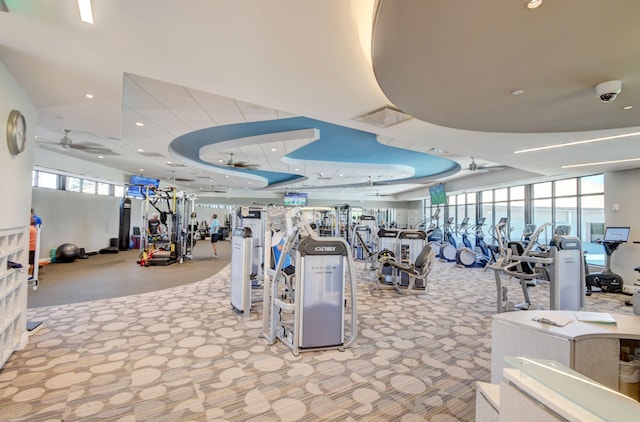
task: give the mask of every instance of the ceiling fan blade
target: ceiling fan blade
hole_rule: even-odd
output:
[[[119,155],[110,149],[96,146],[80,144],[71,144],[66,147],[68,148],[78,150],[89,153],[107,155]]]
[[[248,169],[255,169],[259,168],[259,165],[255,164],[248,163],[244,162],[237,162],[235,163],[234,163],[233,167],[237,168]]]

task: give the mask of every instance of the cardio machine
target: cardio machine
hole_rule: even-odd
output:
[[[612,271],[611,266],[611,256],[621,244],[627,242],[630,232],[630,227],[607,227],[605,231],[604,238],[600,241],[595,243],[601,243],[604,248],[606,256],[605,261],[605,267],[603,271],[594,273],[587,274],[586,281],[587,295],[591,295],[593,287],[599,288],[601,292],[622,293],[623,281],[622,276]]]

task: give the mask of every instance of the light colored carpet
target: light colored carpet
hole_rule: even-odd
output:
[[[229,266],[210,279],[165,290],[125,297],[29,310],[29,321],[45,320],[43,327],[32,335],[27,348],[13,354],[0,373],[0,421],[310,421],[314,420],[365,421],[395,420],[406,422],[428,420],[437,422],[474,420],[475,408],[475,380],[490,380],[490,325],[495,306],[495,285],[492,271],[460,268],[439,261],[429,277],[428,295],[407,297],[392,291],[374,291],[371,273],[363,270],[364,264],[358,262],[358,339],[355,345],[345,351],[306,352],[296,358],[281,342],[270,346],[260,337],[262,321],[258,312],[247,322],[229,308]],[[597,294],[587,298],[588,310],[621,313],[632,313],[624,304],[625,296]],[[548,303],[548,288],[538,287],[531,294],[535,302]],[[519,299],[517,283],[510,281],[514,299]]]

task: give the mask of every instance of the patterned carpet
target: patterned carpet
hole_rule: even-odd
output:
[[[45,320],[41,329],[32,334],[27,348],[13,354],[0,373],[0,420],[7,421],[324,421],[467,421],[475,419],[475,380],[490,380],[490,326],[495,307],[494,273],[437,262],[429,278],[428,295],[407,297],[390,290],[374,291],[372,273],[363,270],[364,264],[358,262],[358,338],[354,346],[344,351],[307,352],[295,357],[281,342],[270,346],[261,337],[262,320],[257,311],[247,322],[229,308],[229,266],[211,278],[189,285],[133,296],[29,310],[29,321]],[[630,313],[632,308],[623,306],[626,296],[597,294],[587,298],[587,310]],[[533,302],[548,303],[548,289],[543,286],[532,291]],[[515,300],[519,299],[517,283],[509,282]]]

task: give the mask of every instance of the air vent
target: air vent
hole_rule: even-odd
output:
[[[355,118],[355,120],[367,123],[379,127],[385,128],[412,119],[412,116],[409,115],[396,108],[389,106],[385,106]]]
[[[184,164],[172,162],[173,163],[168,163],[166,164],[170,167],[176,168],[183,167],[187,167]]]

